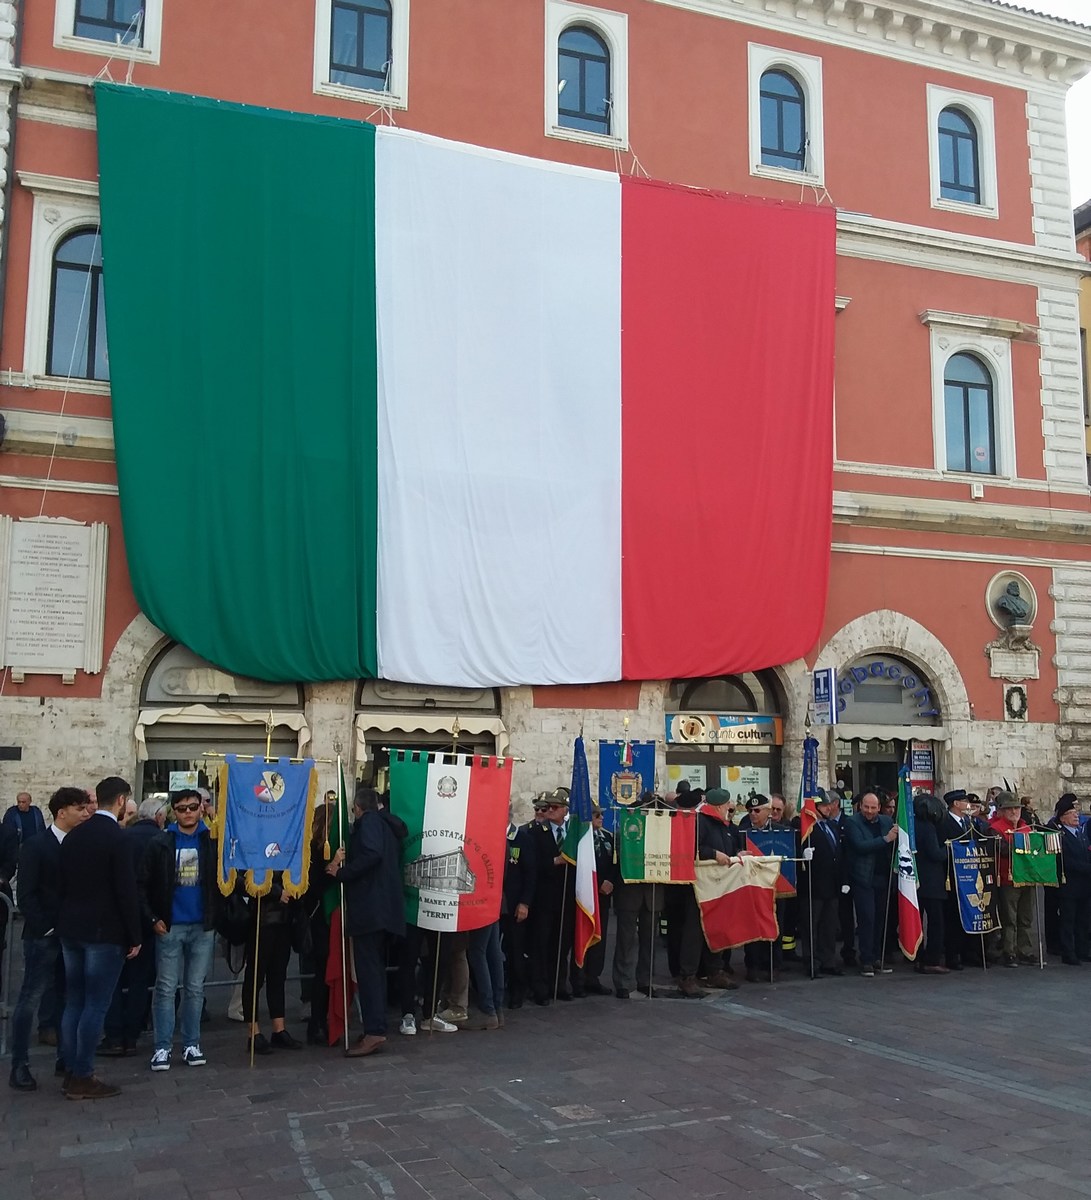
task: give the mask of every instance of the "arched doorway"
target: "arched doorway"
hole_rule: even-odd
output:
[[[666,732],[667,791],[674,791],[684,778],[694,787],[722,787],[741,800],[754,793],[767,794],[782,788],[783,717],[787,706],[777,678],[772,670],[728,676],[671,682],[667,695]]]
[[[299,685],[263,682],[233,675],[207,662],[179,643],[167,645],[154,659],[146,673],[141,692],[139,714],[135,731],[138,750],[137,795],[142,799],[183,786],[207,786],[206,772],[214,771],[214,761],[205,762],[207,752],[265,755],[268,722],[272,721],[271,755],[297,757],[311,738],[305,717],[302,690]]]
[[[887,792],[897,791],[899,767],[908,761],[914,788],[932,789],[936,776],[936,758],[939,747],[946,737],[936,689],[924,672],[899,656],[886,653],[863,654],[837,673],[838,724],[834,728],[835,769],[839,789],[853,794],[876,787]]]

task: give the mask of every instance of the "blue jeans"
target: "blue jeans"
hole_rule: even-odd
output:
[[[200,1020],[204,996],[204,984],[212,963],[215,935],[213,930],[205,930],[202,923],[174,924],[156,943],[157,974],[152,1007],[156,1051],[171,1049],[175,1030],[175,998],[179,985],[184,989],[180,1008],[182,1042],[184,1047],[200,1045]]]
[[[60,954],[60,944],[56,936],[40,938],[23,938],[24,971],[22,984],[12,1017],[12,1066],[29,1065],[29,1043],[35,1012],[43,995],[54,983],[57,962]]]
[[[858,958],[862,968],[879,962],[882,949],[882,937],[891,904],[890,888],[889,883],[878,885],[852,885],[852,897],[857,929]]]
[[[488,1015],[495,1015],[503,1002],[504,980],[504,960],[501,948],[499,921],[469,933],[468,959],[476,985],[480,1009]]]
[[[61,1055],[69,1073],[76,1078],[87,1078],[93,1075],[95,1049],[102,1035],[104,1022],[125,957],[125,949],[119,945],[62,939],[66,978],[66,1002],[62,1018],[61,1035]]]

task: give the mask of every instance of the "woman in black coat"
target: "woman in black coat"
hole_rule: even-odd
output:
[[[916,843],[916,860],[918,879],[918,899],[925,919],[926,935],[920,970],[927,974],[944,974],[950,971],[944,964],[944,903],[946,899],[946,889],[948,856],[946,846],[939,836],[938,827],[946,815],[945,805],[933,794],[921,794],[914,799]]]

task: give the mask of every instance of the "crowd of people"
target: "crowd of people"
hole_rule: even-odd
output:
[[[278,875],[259,905],[239,885],[226,899],[218,888],[214,812],[209,792],[188,788],[135,805],[127,781],[108,776],[92,792],[63,786],[50,797],[48,826],[25,792],[0,823],[0,886],[9,892],[16,869],[24,970],[12,1021],[11,1088],[26,1092],[39,1086],[30,1068],[31,1035],[37,1017],[38,1043],[56,1048],[54,1072],[70,1100],[109,1098],[121,1090],[96,1075],[95,1059],[133,1054],[150,1022],[152,1071],[171,1070],[178,1038],[181,1065],[199,1068],[206,983],[217,949],[239,948],[244,972],[238,1017],[248,1025],[247,1052],[260,1057],[303,1047],[286,1025],[286,983],[293,952],[298,953],[309,992],[308,1043],[329,1046],[331,1005],[330,957],[344,953],[331,938],[330,917],[343,903],[344,931],[353,955],[361,1031],[345,1053],[365,1057],[383,1049],[393,1006],[401,1035],[499,1029],[507,1011],[603,995],[622,1001],[653,995],[655,954],[662,941],[675,994],[691,1000],[748,983],[776,982],[788,966],[813,979],[855,971],[867,979],[890,973],[898,951],[893,798],[873,789],[850,800],[819,790],[809,832],[783,796],[752,795],[742,803],[725,790],[681,787],[667,798],[645,794],[643,805],[695,809],[697,858],[727,864],[752,851],[755,831],[794,832],[798,869],[795,895],[777,901],[779,938],[746,944],[741,955],[709,949],[691,886],[625,882],[619,871],[613,836],[596,808],[593,825],[602,936],[578,965],[574,950],[575,874],[562,852],[569,815],[568,789],[539,794],[527,824],[509,818],[500,920],[480,930],[440,934],[406,923],[401,861],[408,830],[376,790],[357,789],[348,846],[326,854],[336,795],[328,792],[313,821],[308,888],[302,897],[289,895]],[[997,965],[1041,965],[1037,920],[1047,948],[1072,967],[1091,961],[1091,841],[1076,796],[1061,796],[1048,822],[1061,843],[1057,888],[1015,887],[1011,869],[1013,835],[1040,824],[1031,804],[1010,792],[993,787],[983,799],[962,790],[915,796],[917,890],[926,933],[915,967],[926,976]],[[947,843],[970,834],[994,840],[1000,929],[986,936],[965,934],[951,882]],[[270,1026],[265,1036],[255,998],[263,992]],[[608,937],[614,950],[607,975]]]

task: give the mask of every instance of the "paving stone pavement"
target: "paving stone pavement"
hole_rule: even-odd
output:
[[[924,978],[902,966],[893,976],[749,985],[699,1001],[598,998],[512,1012],[503,1031],[404,1038],[393,1031],[383,1054],[347,1061],[335,1050],[282,1051],[248,1069],[242,1027],[217,1018],[204,1031],[207,1067],[151,1074],[146,1056],[102,1062],[101,1074],[125,1089],[118,1099],[93,1103],[65,1102],[49,1073],[49,1050],[34,1050],[39,1093],[0,1095],[0,1199],[11,1200],[353,1200],[366,1197],[548,1200],[634,1200],[751,1195],[767,1200],[802,1195],[821,1200],[1016,1200],[1091,1197],[1085,1133],[1091,1113],[1090,1054],[1078,1022],[1091,987],[1091,970],[1050,965],[1044,972],[1026,968]]]

